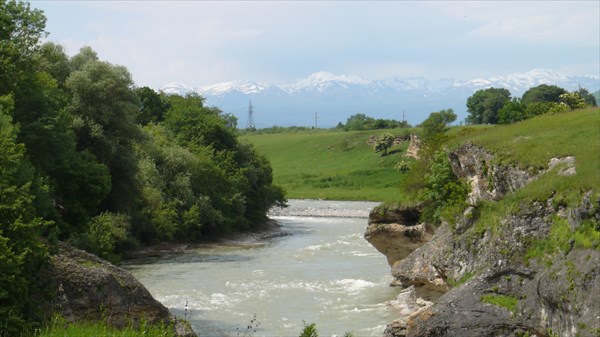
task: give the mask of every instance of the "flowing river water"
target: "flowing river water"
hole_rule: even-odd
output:
[[[281,213],[273,217],[289,235],[262,240],[240,240],[202,246],[174,256],[130,261],[124,267],[146,286],[155,298],[169,308],[174,315],[188,320],[196,332],[203,336],[298,336],[302,330],[303,321],[316,323],[320,336],[342,335],[350,331],[356,336],[381,336],[386,324],[394,319],[394,311],[386,303],[396,297],[400,290],[388,286],[391,276],[385,257],[374,249],[363,237],[368,218],[342,218],[343,214],[355,216],[365,213],[376,204],[356,202],[290,201],[300,212]],[[284,214],[312,214],[321,217],[291,216]],[[323,217],[329,213],[339,217]]]

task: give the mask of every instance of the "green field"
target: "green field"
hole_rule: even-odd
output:
[[[395,146],[390,150],[394,153],[382,158],[368,143],[370,136],[379,136],[387,130],[357,132],[329,131],[312,131],[293,133],[246,135],[241,138],[254,145],[259,152],[265,155],[272,164],[275,182],[286,189],[288,198],[307,198],[339,200],[363,200],[393,202],[409,201],[411,197],[400,192],[399,186],[404,174],[393,168],[405,152],[408,142]],[[450,137],[447,147],[455,147],[468,141],[480,144],[497,155],[498,160],[535,171],[544,170],[552,157],[576,156],[577,175],[568,177],[549,176],[539,180],[518,194],[526,193],[531,197],[541,197],[551,191],[565,191],[565,198],[570,190],[576,194],[584,190],[600,191],[600,109],[594,108],[560,114],[541,116],[510,125],[500,125],[453,127],[448,133]],[[396,135],[403,135],[420,130],[410,129],[396,129],[389,132]]]
[[[408,141],[392,147],[389,155],[383,157],[373,150],[373,146],[368,144],[370,136],[378,136],[385,132],[389,132],[395,135],[406,135],[409,129],[397,129],[389,131],[378,130],[374,131],[346,132],[310,131],[306,132],[254,135],[248,135],[241,138],[253,144],[258,151],[266,156],[272,165],[275,183],[286,188],[287,198],[303,198],[341,200],[397,201],[401,199],[398,186],[403,175],[393,168],[408,146]]]

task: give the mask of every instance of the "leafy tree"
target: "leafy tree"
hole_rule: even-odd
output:
[[[49,74],[57,83],[58,87],[63,88],[66,81],[71,72],[71,66],[70,61],[62,46],[51,42],[45,42],[33,55],[39,69]]]
[[[345,126],[345,130],[348,131],[357,131],[366,130],[368,129],[368,125],[373,123],[374,119],[365,115],[365,114],[360,113],[350,116],[347,120]]]
[[[135,92],[138,97],[141,104],[139,112],[136,116],[135,120],[138,124],[145,125],[149,123],[158,123],[163,121],[166,113],[170,107],[170,102],[162,96],[149,87],[136,88]]]
[[[383,152],[381,156],[387,156],[388,152],[388,149],[393,145],[395,138],[392,134],[388,133],[387,133],[380,135],[380,136],[377,140],[375,145],[374,148],[376,152]]]
[[[376,130],[381,129],[386,129],[410,127],[410,126],[407,122],[403,121],[402,122],[394,120],[388,119],[375,119],[364,114],[360,113],[349,117],[345,125],[341,122],[335,127],[338,129],[343,129],[346,131]]]
[[[29,3],[2,0],[0,3],[0,94],[7,94],[14,90],[19,84],[22,77],[31,72],[33,64],[31,61],[31,55],[37,49],[39,41],[47,34],[44,32],[46,19],[41,11],[37,9],[31,9]]]
[[[576,91],[576,92],[585,102],[587,106],[597,106],[597,100],[595,96],[586,89],[584,88],[580,88],[580,89]]]
[[[111,177],[111,188],[109,193],[102,203],[102,209],[117,212],[125,212],[133,210],[137,198],[138,192],[134,177],[137,169],[132,143],[142,135],[138,125],[134,123],[134,118],[138,111],[139,101],[131,88],[133,84],[131,77],[126,68],[95,60],[87,57],[94,52],[87,48],[83,48],[81,53],[73,57],[72,61],[86,59],[87,63],[79,65],[80,69],[73,72],[67,80],[66,85],[73,97],[67,109],[73,116],[72,124],[77,137],[77,148],[82,151],[86,150],[93,154],[102,163],[108,167]]]
[[[560,95],[568,92],[566,90],[555,85],[541,84],[526,91],[522,96],[522,104],[528,105],[532,103],[541,102],[551,102],[560,103]]]
[[[501,124],[509,124],[529,118],[529,117],[526,111],[526,107],[521,103],[520,99],[514,98],[509,102],[508,102],[499,110],[499,114],[498,123]]]
[[[428,221],[434,224],[438,224],[443,220],[449,221],[461,214],[467,205],[466,200],[469,190],[467,186],[457,178],[453,171],[448,155],[445,151],[440,150],[434,154],[429,171],[424,176],[425,185],[420,194],[420,198],[423,202],[422,216],[422,220]]]
[[[0,96],[0,305],[0,321],[3,325],[0,329],[0,335],[13,336],[21,334],[31,320],[38,318],[38,303],[33,300],[33,294],[39,294],[42,284],[39,278],[39,270],[46,264],[47,252],[45,246],[41,241],[40,235],[50,223],[36,216],[34,204],[34,172],[24,156],[24,146],[16,142],[16,129],[12,124],[9,117],[14,106],[14,102],[10,96]]]
[[[235,148],[236,142],[235,136],[231,129],[224,118],[221,111],[215,108],[209,108],[204,106],[204,99],[195,93],[183,97],[174,95],[168,98],[172,107],[167,114],[165,124],[175,135],[180,145],[187,146],[210,146],[216,151],[230,150]]]
[[[469,97],[466,104],[469,115],[467,118],[467,122],[473,124],[496,124],[498,121],[498,114],[500,110],[506,103],[510,101],[510,93],[507,89],[501,88],[489,88],[487,89],[479,90]]]
[[[422,122],[420,126],[424,129],[423,136],[424,141],[430,140],[444,133],[447,129],[447,125],[455,121],[457,117],[453,110],[454,109],[445,109],[438,112],[432,112],[426,120]]]
[[[73,56],[70,60],[70,66],[73,71],[81,70],[86,64],[92,61],[99,61],[97,53],[89,46],[85,46],[79,49],[79,53]]]
[[[104,186],[109,179],[106,168],[97,164],[95,158],[88,153],[80,153],[76,151],[74,134],[71,130],[71,118],[64,110],[70,96],[64,90],[64,81],[70,70],[67,57],[59,46],[47,42],[39,48],[38,43],[45,35],[44,30],[45,19],[40,11],[30,9],[28,4],[12,1],[0,1],[0,22],[0,50],[0,94],[9,92],[13,93],[14,103],[11,115],[15,123],[20,126],[16,141],[25,145],[25,154],[36,169],[36,179],[46,181],[49,190],[37,190],[35,202],[37,214],[55,220],[63,233],[69,233],[72,226],[83,226],[96,210],[99,200],[103,199],[108,191]],[[3,75],[9,76],[10,80],[4,80]]]

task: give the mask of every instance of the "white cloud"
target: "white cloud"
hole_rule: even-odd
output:
[[[32,3],[48,8],[50,39],[65,45],[72,56],[82,45],[91,45],[101,58],[113,63],[125,65],[132,73],[137,83],[156,87],[172,81],[181,81],[195,86],[237,79],[286,82],[319,70],[358,75],[367,78],[385,78],[395,76],[453,77],[461,78],[527,70],[540,67],[578,69],[579,73],[598,69],[600,20],[598,16],[600,4],[594,1],[586,2],[498,2],[482,1],[452,2],[444,1],[422,2],[298,2],[114,1],[91,2],[83,1],[74,3],[44,2]]]

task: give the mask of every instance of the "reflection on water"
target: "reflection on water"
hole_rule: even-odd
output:
[[[386,323],[393,319],[393,313],[385,303],[397,295],[399,289],[388,287],[390,276],[386,259],[365,241],[362,235],[366,226],[366,219],[280,217],[276,218],[292,235],[272,239],[263,244],[210,246],[177,256],[135,263],[126,266],[150,291],[154,297],[167,306],[175,316],[187,317],[195,331],[204,336],[241,336],[255,314],[260,324],[254,336],[298,336],[302,329],[302,321],[315,322],[321,336],[341,335],[350,330],[357,336],[381,336]]]

